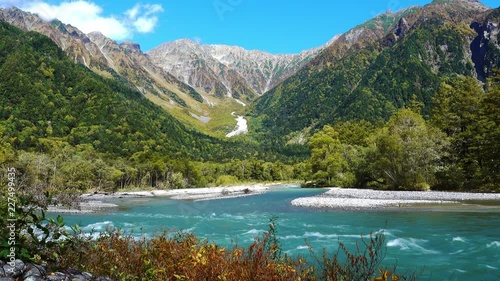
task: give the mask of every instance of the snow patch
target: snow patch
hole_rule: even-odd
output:
[[[245,134],[248,133],[248,124],[246,119],[242,116],[237,116],[236,121],[237,119],[237,124],[235,129],[231,132],[226,135],[227,138],[230,138],[241,134]],[[234,116],[235,116],[235,112],[232,112],[231,115]]]

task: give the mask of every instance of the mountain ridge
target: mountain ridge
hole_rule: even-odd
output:
[[[134,158],[148,157],[154,154],[178,158],[207,159],[213,157],[217,158],[231,150],[240,148],[234,145],[187,128],[170,114],[148,100],[139,92],[118,81],[98,75],[90,71],[81,64],[75,64],[71,58],[49,38],[37,32],[27,32],[5,22],[0,22],[0,84],[2,91],[0,98],[0,126],[3,144],[16,150],[46,151],[53,149],[61,149],[68,145],[75,147],[91,146],[94,151],[119,157]]]
[[[185,45],[192,45],[194,57],[198,57],[195,64],[181,65],[181,69],[188,69],[188,74],[182,75],[159,66],[151,60],[150,52],[143,53],[139,44],[132,42],[117,42],[97,32],[85,34],[73,26],[55,20],[47,22],[34,14],[13,7],[0,10],[0,19],[27,31],[35,31],[50,37],[76,63],[80,63],[101,76],[118,80],[137,90],[149,99],[166,110],[187,125],[207,133],[214,133],[219,136],[224,136],[233,128],[235,120],[229,115],[233,110],[238,110],[250,103],[261,94],[294,73],[321,50],[319,48],[293,55],[286,55],[284,60],[264,60],[260,62],[251,61],[252,56],[277,57],[260,51],[247,51],[241,48],[218,45],[200,47],[196,44],[187,40],[179,40]],[[245,60],[239,69],[235,66],[227,66],[222,62]],[[202,122],[195,116],[202,116],[214,121]],[[214,111],[227,112],[225,117]],[[177,64],[178,60],[173,59],[172,68]],[[249,74],[244,76],[241,72]]]
[[[96,73],[105,77],[118,79],[127,84],[131,87],[140,91],[144,94],[159,96],[171,101],[180,101],[179,95],[186,92],[194,91],[169,74],[151,64],[144,61],[144,56],[139,48],[137,53],[125,52],[127,43],[121,45],[97,32],[85,34],[76,28],[68,24],[63,23],[58,20],[47,22],[43,20],[35,14],[23,11],[14,7],[4,9],[0,9],[0,19],[24,30],[31,31],[35,31],[45,35],[52,39],[60,48],[64,50],[75,63],[80,63]],[[140,61],[144,62],[148,70],[144,70],[142,65],[133,65]],[[105,50],[114,50],[114,54],[111,54]],[[156,84],[151,82],[157,80]],[[181,108],[184,102],[180,103]]]
[[[411,94],[394,86],[399,83],[405,87],[410,87],[419,100],[424,103],[424,114],[428,114],[430,99],[441,75],[460,74],[486,77],[494,65],[480,57],[469,59],[475,53],[469,45],[473,38],[478,38],[478,48],[494,41],[477,34],[492,29],[485,23],[478,23],[475,29],[468,26],[472,21],[476,21],[490,9],[475,0],[436,0],[424,7],[412,6],[393,13],[389,11],[373,18],[332,39],[322,46],[296,54],[272,54],[257,50],[246,50],[237,46],[199,44],[186,38],[165,43],[147,52],[142,52],[139,44],[132,42],[116,42],[97,32],[86,34],[71,26],[58,21],[45,22],[33,14],[24,12],[16,8],[0,9],[0,18],[26,30],[33,30],[49,36],[75,61],[105,77],[116,79],[135,89],[185,123],[201,130],[206,127],[215,128],[222,137],[234,127],[234,119],[228,114],[235,110],[241,112],[246,105],[251,105],[248,111],[255,119],[253,130],[276,130],[291,140],[294,135],[303,140],[302,134],[324,124],[335,122],[339,118],[386,119],[394,109],[404,106],[409,102]],[[412,81],[401,79],[392,86],[383,75],[394,72],[395,76],[416,74],[401,68],[398,61],[413,52],[418,52],[420,62],[410,60],[417,71],[416,80],[425,77],[426,89],[420,85],[405,86]],[[381,85],[385,85],[394,92],[390,99]],[[310,105],[307,113],[294,110],[304,105]],[[449,44],[449,37],[458,40],[460,44]],[[410,51],[406,41],[415,45]],[[401,51],[399,56],[392,50],[397,48]],[[433,23],[435,30],[425,29]],[[219,112],[225,112],[226,117],[221,117]],[[426,30],[416,35],[421,28]],[[372,109],[372,104],[377,104],[376,109]]]
[[[484,27],[483,19],[494,10],[474,1],[455,0],[443,2],[434,2],[423,7],[415,7],[395,13],[385,13],[354,28],[344,34],[303,68],[260,98],[248,111],[253,120],[251,128],[259,138],[266,139],[273,137],[278,138],[278,143],[303,143],[311,132],[313,133],[324,125],[347,120],[366,120],[374,122],[387,120],[398,108],[408,106],[412,99],[423,104],[423,116],[429,116],[432,98],[437,91],[442,77],[453,75],[466,75],[478,78],[472,58],[471,42],[478,37],[484,36],[475,31],[470,25],[475,22]],[[491,55],[486,64],[490,69],[500,61],[500,56]],[[490,40],[488,44],[493,44],[491,50],[499,49],[498,42]],[[498,19],[492,25],[498,27]]]
[[[200,59],[210,68],[209,72],[216,76],[212,79],[221,81],[227,92],[230,97],[234,91],[230,81],[220,73],[235,71],[237,75],[233,79],[249,86],[251,91],[260,96],[298,70],[327,46],[325,45],[295,54],[272,54],[258,50],[247,50],[241,47],[216,44],[201,44],[188,39],[180,39],[165,43],[146,52],[155,64],[174,74],[180,80],[196,88],[203,88],[205,80],[197,79],[195,68]],[[216,90],[215,95],[220,96],[224,94]]]

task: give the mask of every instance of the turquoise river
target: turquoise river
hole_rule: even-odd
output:
[[[278,234],[284,251],[290,254],[310,258],[310,253],[305,241],[311,244],[320,256],[324,247],[332,254],[337,250],[339,241],[352,248],[362,235],[383,231],[387,251],[385,265],[397,264],[400,273],[410,270],[419,272],[420,280],[500,280],[500,202],[490,202],[488,206],[477,208],[475,204],[480,202],[470,202],[466,205],[462,204],[458,207],[425,207],[418,210],[398,209],[371,211],[345,211],[294,207],[289,203],[295,198],[314,195],[323,192],[322,190],[276,187],[264,194],[238,198],[207,201],[180,201],[162,198],[109,199],[121,207],[110,211],[91,214],[64,214],[67,225],[78,224],[86,231],[102,231],[109,225],[149,236],[167,229],[174,229],[188,231],[221,245],[230,246],[236,242],[242,246],[249,245],[255,237],[267,230],[269,219],[273,216],[277,216]]]

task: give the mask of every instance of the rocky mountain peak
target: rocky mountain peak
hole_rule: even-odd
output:
[[[488,7],[483,4],[478,0],[435,0],[430,4],[455,4],[459,5],[463,7],[466,7],[484,11],[489,9]]]
[[[244,92],[252,92],[257,95],[261,95],[294,73],[317,54],[326,47],[326,45],[313,49],[304,51],[299,54],[288,54],[278,55],[256,50],[249,50],[236,46],[201,44],[188,39],[182,39],[163,44],[147,53],[154,63],[172,74],[182,81],[198,89],[213,90],[219,82],[223,85],[223,89],[219,89],[220,93],[214,95],[220,96],[224,92],[233,93],[242,91],[241,87],[247,88]],[[235,84],[239,85],[239,90],[234,89]],[[200,68],[200,64],[204,65],[204,69]]]
[[[117,43],[113,40],[107,37],[100,32],[95,31],[95,32],[88,33],[87,36],[91,41],[99,47],[102,48],[102,46],[109,44],[115,44]]]
[[[126,50],[139,53],[142,53],[140,46],[140,44],[132,42],[123,42],[119,45],[122,49]]]
[[[187,51],[194,52],[198,52],[202,49],[199,43],[189,39],[179,39],[174,41],[165,43],[157,47],[165,50],[180,51],[186,52]]]
[[[40,24],[38,23],[44,22],[40,18],[35,15],[31,13],[25,12],[15,7],[10,7],[5,9],[0,8],[0,19],[6,22],[17,26],[23,29],[28,30],[32,30],[33,25]]]
[[[94,40],[98,40],[100,41],[107,40],[111,40],[100,32],[98,31],[94,31],[89,33],[86,35]]]

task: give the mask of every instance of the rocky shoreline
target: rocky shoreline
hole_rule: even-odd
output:
[[[293,199],[290,203],[295,206],[318,208],[345,209],[380,209],[410,207],[415,207],[427,205],[455,205],[466,204],[472,201],[500,201],[500,193],[473,193],[426,191],[388,191],[365,189],[339,188],[327,188],[325,193],[316,196]],[[106,193],[90,193],[81,195],[82,201],[78,209],[56,206],[50,206],[48,211],[58,213],[91,213],[106,209],[118,208],[116,204],[105,202],[108,200],[122,198],[143,198],[164,197],[176,200],[188,200],[199,201],[224,199],[255,195],[267,192],[271,185],[262,184],[225,187],[194,188],[188,189],[164,190],[138,191]]]
[[[12,267],[10,263],[0,260],[0,281],[14,281],[18,280],[31,281],[74,281],[111,281],[111,279],[106,277],[94,276],[92,273],[76,271],[78,270],[69,269],[64,272],[48,272],[45,265],[38,265],[24,262],[18,259],[13,262]]]
[[[163,190],[140,191],[105,193],[89,193],[81,195],[82,201],[77,209],[58,206],[50,206],[48,209],[49,212],[60,213],[91,213],[105,209],[116,208],[119,206],[112,203],[104,202],[104,200],[123,198],[140,198],[165,197],[177,200],[188,200],[199,201],[224,199],[255,195],[264,193],[269,189],[270,185],[260,184],[254,185],[246,185],[226,187],[193,188],[187,189]]]
[[[475,201],[479,201],[500,200],[500,194],[484,193],[437,192],[435,191],[384,191],[364,189],[331,188],[326,192],[316,196],[299,198],[292,200],[291,204],[295,206],[319,208],[348,209],[375,209],[397,207],[412,207],[422,205],[455,205]]]

